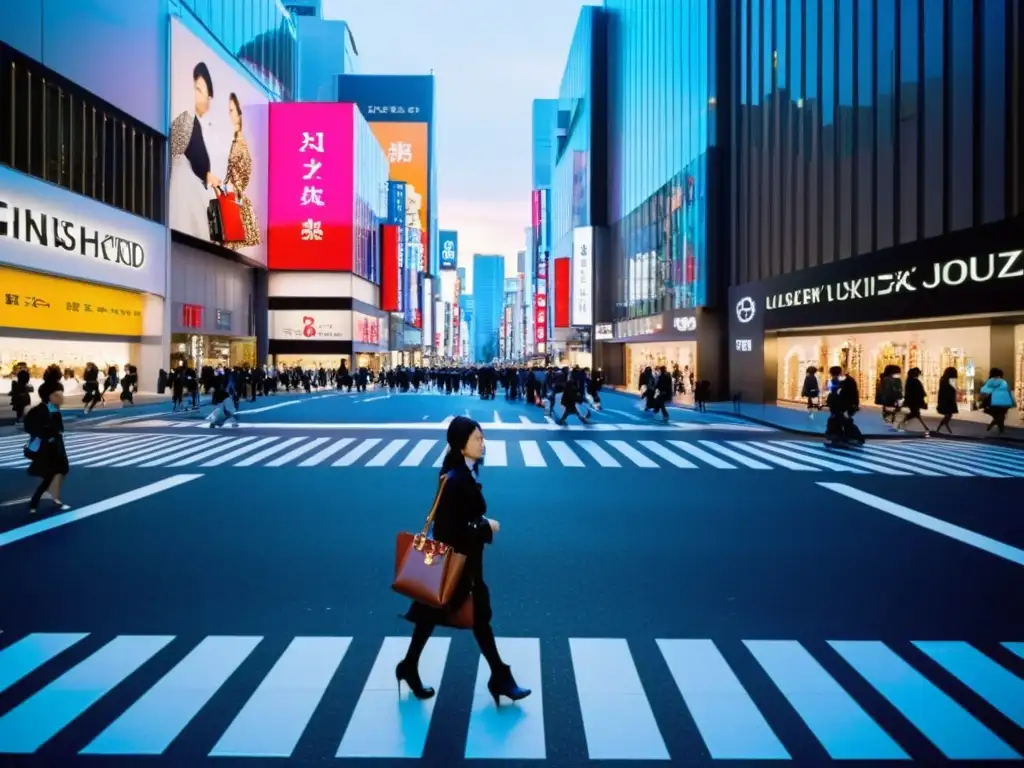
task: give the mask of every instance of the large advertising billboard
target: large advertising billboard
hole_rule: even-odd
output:
[[[354,205],[353,160],[354,133],[353,106],[348,103],[274,103],[270,110],[270,166],[273,183],[270,195],[269,268],[277,270],[350,271],[353,263],[353,219]]]
[[[440,256],[440,270],[455,270],[458,266],[458,233],[455,231],[447,231],[443,230],[439,232]]]
[[[407,233],[412,244],[420,243],[421,247],[417,251],[420,262],[419,271],[426,272],[429,257],[426,233],[429,229],[429,213],[428,160],[429,152],[428,125],[424,122],[373,122],[373,116],[369,116],[370,128],[387,155],[389,164],[389,179],[406,183],[406,209],[407,225],[410,230],[416,229],[425,234],[421,238],[411,232]]]
[[[266,229],[268,218],[268,99],[253,83],[177,19],[171,19],[170,148],[169,224],[172,229],[200,240],[227,248],[254,262],[265,265],[267,261]]]

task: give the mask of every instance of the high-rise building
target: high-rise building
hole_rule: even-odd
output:
[[[436,338],[435,328],[423,328],[424,320],[430,319],[424,309],[424,298],[440,294],[437,212],[436,175],[434,146],[436,141],[433,114],[435,98],[434,75],[378,75],[344,74],[338,76],[338,100],[352,102],[358,105],[374,134],[388,156],[391,181],[405,182],[406,238],[406,270],[404,312],[405,329],[392,328],[391,339],[403,338],[403,350],[410,355],[430,355]]]
[[[24,360],[36,376],[52,362],[80,373],[84,361],[138,368],[140,388],[153,390],[158,372],[190,358],[197,366],[262,361],[266,352],[267,104],[294,96],[296,43],[293,21],[279,4],[253,0],[111,3],[104,0],[80,0],[74,3],[0,3],[0,66],[5,74],[0,93],[0,112],[4,117],[4,140],[0,142],[0,183],[4,220],[0,225],[0,278],[6,298],[0,309],[0,327],[18,327],[18,335],[0,335],[0,369]],[[206,216],[214,196],[212,179],[242,189],[251,212],[227,247]],[[220,163],[201,181],[184,156],[196,126],[226,125],[231,117],[239,120],[244,149],[235,150],[232,130],[205,134],[205,152]],[[47,229],[43,218],[79,235],[62,250],[30,233]],[[30,312],[40,302],[50,305],[47,312]]]
[[[337,75],[358,73],[358,51],[352,30],[345,21],[324,19],[322,13],[322,0],[288,0],[286,7],[291,13],[297,30],[298,50],[297,80],[298,84],[298,101],[337,101]]]
[[[607,57],[608,107],[607,132],[609,257],[595,273],[595,338],[599,340],[599,360],[610,380],[636,387],[639,373],[646,366],[664,365],[699,374],[721,389],[726,378],[724,337],[726,327],[723,271],[716,272],[713,256],[721,260],[728,244],[728,169],[718,148],[729,142],[728,112],[723,116],[718,91],[726,84],[731,3],[656,4],[638,0],[607,0],[604,12],[607,18]]]
[[[552,357],[583,365],[591,365],[591,338],[596,295],[606,295],[610,289],[602,262],[606,259],[603,234],[607,225],[607,138],[606,134],[608,93],[605,53],[607,46],[608,16],[600,7],[584,6],[581,10],[573,35],[558,92],[558,110],[555,122],[555,163],[552,176],[550,211],[550,259],[544,270],[547,286],[545,316],[552,323],[545,351]],[[538,270],[537,283],[543,281]]]
[[[556,164],[558,104],[558,99],[535,99],[533,103],[532,120],[532,224],[526,231],[526,244],[529,262],[528,269],[519,269],[527,275],[526,292],[530,306],[546,306],[549,292],[550,229],[551,225],[551,188],[554,169]],[[528,324],[528,341],[530,354],[546,354],[550,327],[547,311],[542,308],[534,310],[534,316]]]
[[[744,0],[734,3],[731,116],[717,115],[731,129],[735,205],[730,226],[737,233],[728,252],[732,286],[728,304],[731,389],[749,400],[798,401],[806,369],[840,365],[859,384],[862,402],[870,402],[875,383],[887,364],[919,369],[929,403],[936,403],[939,380],[955,376],[961,419],[979,407],[975,394],[993,367],[1000,368],[1024,402],[1024,112],[1024,84],[1020,64],[1024,51],[1024,6],[1020,2],[884,0]]]
[[[504,300],[505,258],[500,255],[474,254],[473,259],[473,359],[479,362],[489,362],[499,354],[499,340]]]

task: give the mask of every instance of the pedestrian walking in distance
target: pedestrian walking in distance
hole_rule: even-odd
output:
[[[466,600],[472,600],[473,618],[472,631],[482,654],[490,668],[491,676],[487,687],[497,706],[502,696],[518,702],[532,693],[517,684],[508,665],[501,659],[491,625],[492,611],[489,591],[483,576],[484,547],[492,542],[500,527],[498,521],[485,517],[486,505],[477,477],[485,448],[484,437],[479,424],[468,417],[456,416],[447,429],[448,450],[439,474],[448,478],[439,498],[433,524],[433,538],[449,546],[466,558],[461,580],[452,599],[444,609],[414,602],[405,617],[416,625],[405,658],[397,665],[395,673],[400,687],[404,681],[417,699],[428,699],[434,696],[436,689],[424,685],[419,676],[418,661],[436,626],[453,626],[452,619]]]
[[[64,401],[64,391],[59,379],[59,371],[52,377],[53,366],[44,375],[44,381],[39,388],[40,402],[25,416],[25,430],[31,439],[25,449],[25,456],[30,459],[29,475],[38,478],[40,482],[29,503],[29,513],[36,513],[41,500],[47,499],[59,510],[67,508],[60,499],[63,482],[69,471],[69,463],[63,438],[64,428],[60,409]]]

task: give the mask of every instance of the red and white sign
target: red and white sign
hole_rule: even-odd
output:
[[[270,315],[270,338],[277,340],[347,340],[351,338],[352,312],[336,310],[312,310],[308,311],[294,310],[271,310]]]

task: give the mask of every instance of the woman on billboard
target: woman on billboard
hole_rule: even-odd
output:
[[[244,240],[224,244],[231,248],[236,249],[259,245],[261,241],[258,224],[251,201],[244,193],[251,180],[253,167],[252,157],[243,132],[243,114],[239,99],[235,93],[230,93],[228,103],[228,110],[233,132],[233,138],[228,157],[225,181],[235,194],[240,212],[244,231]]]
[[[216,199],[217,190],[225,184],[213,169],[226,169],[227,165],[214,118],[210,108],[214,95],[214,86],[208,66],[203,62],[198,62],[192,72],[194,104],[193,110],[183,112],[174,119],[171,126],[170,224],[172,229],[206,240],[213,240],[208,214],[210,203]]]

